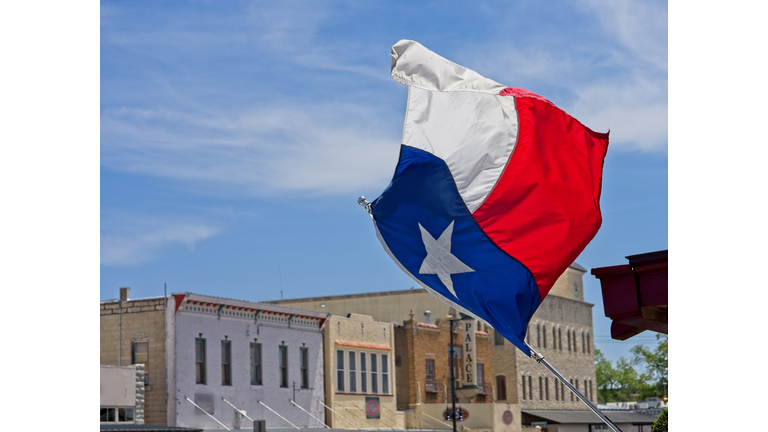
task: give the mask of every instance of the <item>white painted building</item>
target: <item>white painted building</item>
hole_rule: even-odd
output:
[[[252,429],[252,420],[266,420],[266,427],[322,427],[325,421],[323,404],[324,397],[323,328],[330,314],[279,306],[248,302],[187,293],[173,295],[174,313],[171,335],[173,345],[169,389],[169,406],[169,412],[175,426],[214,429],[222,426]]]

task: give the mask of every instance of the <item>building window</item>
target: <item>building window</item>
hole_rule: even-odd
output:
[[[371,389],[372,393],[377,394],[378,392],[378,366],[377,357],[376,353],[370,353],[371,381]]]
[[[288,386],[288,361],[287,346],[283,345],[279,345],[279,371],[280,387],[287,388]]]
[[[571,402],[575,401],[574,400],[574,395],[573,391],[571,391],[570,398]],[[572,384],[570,385],[574,385],[574,381],[573,379],[569,379],[569,382]]]
[[[585,334],[583,330],[581,331],[582,347],[582,352],[585,353],[586,353],[586,347]]]
[[[546,325],[545,323],[542,327],[542,336],[543,348],[547,348],[547,340]]]
[[[559,390],[560,388],[558,384],[557,380],[554,381],[555,396],[555,400],[558,401],[560,400],[560,394]]]
[[[435,359],[426,359],[426,391],[435,391]]]
[[[222,385],[226,385],[228,386],[232,385],[231,360],[231,341],[227,340],[221,340],[221,363],[222,381]]]
[[[550,400],[549,387],[549,378],[547,377],[545,377],[545,397],[548,402]]]
[[[529,375],[527,378],[528,378],[528,398],[531,400],[533,400],[532,383],[532,376]]]
[[[522,384],[522,399],[525,400],[526,400],[527,396],[527,382],[526,377],[523,373],[521,382]]]
[[[543,377],[539,376],[539,400],[544,400],[544,392]]]
[[[345,370],[344,365],[344,350],[337,350],[336,362],[337,370],[337,392],[344,392],[345,390],[344,374]]]
[[[556,330],[554,326],[552,328],[552,341],[553,339],[552,345],[553,349],[556,349],[557,347],[557,339]]]
[[[100,422],[105,423],[119,422],[134,423],[134,408],[120,407],[100,407]]]
[[[195,351],[196,373],[196,384],[206,384],[206,352],[205,339],[200,338],[196,338],[195,343]]]
[[[562,330],[559,326],[558,328],[558,347],[561,352],[562,350]]]
[[[497,345],[504,345],[504,338],[498,331],[494,331],[494,344]]]
[[[356,352],[352,351],[348,352],[349,361],[348,365],[349,379],[349,392],[353,393],[357,393],[356,376],[357,372],[356,367]]]
[[[571,333],[570,329],[567,329],[567,335],[568,351],[571,351]]]
[[[262,357],[261,344],[257,343],[251,343],[250,346],[251,385],[262,385]]]
[[[308,365],[309,361],[308,354],[308,348],[304,347],[300,347],[300,357],[301,379],[301,388],[305,389],[309,388],[309,376]]]
[[[132,341],[132,364],[148,364],[148,343],[147,339],[142,341]]]
[[[390,394],[389,385],[389,371],[388,354],[382,353],[381,356],[381,369],[382,391],[383,394]]]
[[[501,375],[500,375],[496,377],[497,399],[497,400],[502,401],[507,400],[505,376]]]
[[[541,347],[541,325],[537,323],[536,327],[537,339],[537,347]]]
[[[360,375],[361,393],[368,393],[368,389],[367,382],[368,384],[367,367],[367,356],[365,352],[360,352]]]
[[[574,328],[572,331],[573,349],[574,352],[578,352],[578,348],[576,331]]]
[[[589,354],[591,354],[591,348],[590,335],[588,331],[586,333],[586,352]]]
[[[141,340],[139,341],[132,341],[132,364],[144,364],[145,366],[144,382],[145,386],[149,385],[148,360],[148,340]]]
[[[482,386],[484,383],[484,364],[482,364],[478,363],[477,365],[476,363],[477,373],[476,381],[478,386]]]

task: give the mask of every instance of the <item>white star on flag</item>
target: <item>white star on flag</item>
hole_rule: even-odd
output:
[[[439,278],[451,293],[458,299],[458,297],[454,291],[451,274],[475,272],[451,253],[451,240],[454,222],[453,220],[436,241],[423,226],[419,222],[419,227],[427,254],[419,270],[419,274],[437,274]]]

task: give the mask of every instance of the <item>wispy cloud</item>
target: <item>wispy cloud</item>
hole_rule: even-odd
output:
[[[379,114],[367,106],[310,104],[292,107],[256,108],[238,110],[232,113],[210,113],[123,109],[102,113],[102,163],[114,169],[157,176],[214,182],[237,187],[245,192],[262,196],[294,191],[316,194],[356,193],[386,184],[396,163],[399,146],[399,131],[392,131],[383,126]]]
[[[506,85],[550,92],[542,95],[549,98],[592,129],[603,132],[610,129],[612,146],[627,150],[666,151],[668,130],[667,63],[667,21],[666,2],[654,2],[586,0],[576,4],[585,17],[597,17],[583,24],[579,31],[569,33],[554,31],[540,37],[527,37],[524,43],[512,44],[505,40],[483,45],[482,51],[472,47],[463,47],[461,54],[480,73]]]
[[[164,248],[180,244],[193,251],[197,243],[214,235],[220,231],[217,227],[201,223],[141,218],[135,217],[120,217],[106,221],[102,221],[103,231],[101,237],[101,264],[109,266],[130,266],[154,260],[159,256]]]

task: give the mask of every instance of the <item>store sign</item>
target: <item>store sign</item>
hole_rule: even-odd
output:
[[[463,371],[461,383],[463,387],[473,386],[477,386],[476,359],[476,334],[477,320],[470,318],[463,318],[460,322],[462,333],[461,333],[463,348]]]

